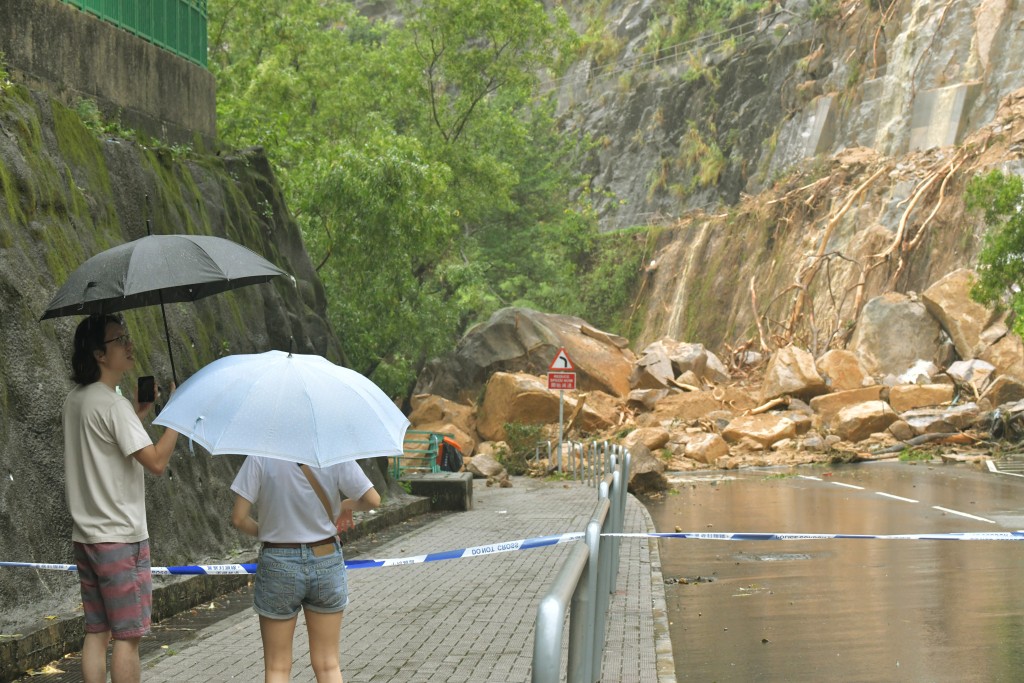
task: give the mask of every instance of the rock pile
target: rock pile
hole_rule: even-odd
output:
[[[795,345],[777,349],[765,363],[756,357],[741,359],[758,365],[731,368],[703,345],[665,338],[652,343],[634,357],[620,338],[593,329],[583,321],[521,309],[505,309],[492,319],[498,323],[470,331],[460,348],[473,348],[471,371],[459,351],[432,366],[428,384],[449,388],[472,376],[485,380],[484,386],[467,388],[482,394],[476,404],[459,403],[454,396],[418,394],[410,418],[415,428],[451,432],[464,444],[466,454],[487,453],[487,461],[477,468],[470,457],[466,468],[502,478],[493,468],[493,455],[508,452],[506,428],[511,424],[545,425],[549,435],[557,433],[559,395],[547,389],[543,373],[558,347],[565,347],[582,374],[581,391],[565,393],[566,432],[574,439],[608,439],[628,446],[645,477],[645,488],[656,488],[664,469],[687,470],[895,457],[902,450],[927,444],[954,443],[961,451],[1024,413],[1024,347],[1005,317],[969,299],[973,272],[957,269],[919,294],[887,293],[866,303],[848,349],[832,349],[817,358]],[[533,339],[532,350],[521,331]],[[519,356],[507,352],[518,347]]]

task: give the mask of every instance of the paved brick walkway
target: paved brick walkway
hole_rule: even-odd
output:
[[[530,680],[536,608],[571,546],[565,545],[466,559],[384,568],[361,569],[348,572],[351,596],[342,631],[341,656],[342,673],[347,683],[378,681],[418,681],[477,682]],[[555,483],[517,478],[512,489],[478,487],[474,492],[474,511],[450,514],[373,551],[373,557],[399,557],[584,529],[597,501],[596,490],[577,483]],[[625,538],[621,543],[619,581],[610,606],[603,671],[604,681],[674,682],[657,542]],[[150,683],[197,681],[261,681],[264,672],[257,616],[248,609],[203,630],[194,641],[143,662],[143,679]],[[314,681],[301,615],[294,648],[293,681]],[[631,496],[627,505],[625,531],[650,531],[654,529],[646,510]]]

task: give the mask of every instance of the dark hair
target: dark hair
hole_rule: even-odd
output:
[[[105,350],[105,337],[107,323],[124,324],[119,316],[108,314],[93,314],[82,320],[75,331],[73,353],[71,361],[72,373],[72,380],[81,385],[91,384],[99,380],[101,374],[100,369],[94,354],[95,350]]]

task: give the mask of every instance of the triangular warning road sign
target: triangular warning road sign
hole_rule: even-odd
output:
[[[552,371],[574,371],[575,368],[568,355],[564,347],[559,349],[559,350],[548,369]]]

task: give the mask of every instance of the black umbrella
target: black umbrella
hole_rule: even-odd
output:
[[[171,348],[163,304],[195,300],[232,289],[265,282],[285,272],[244,246],[219,237],[188,235],[150,235],[107,250],[90,258],[73,272],[49,304],[40,320],[64,316],[116,312],[160,303],[163,315],[169,355]],[[177,383],[173,359],[171,354],[172,375]]]

